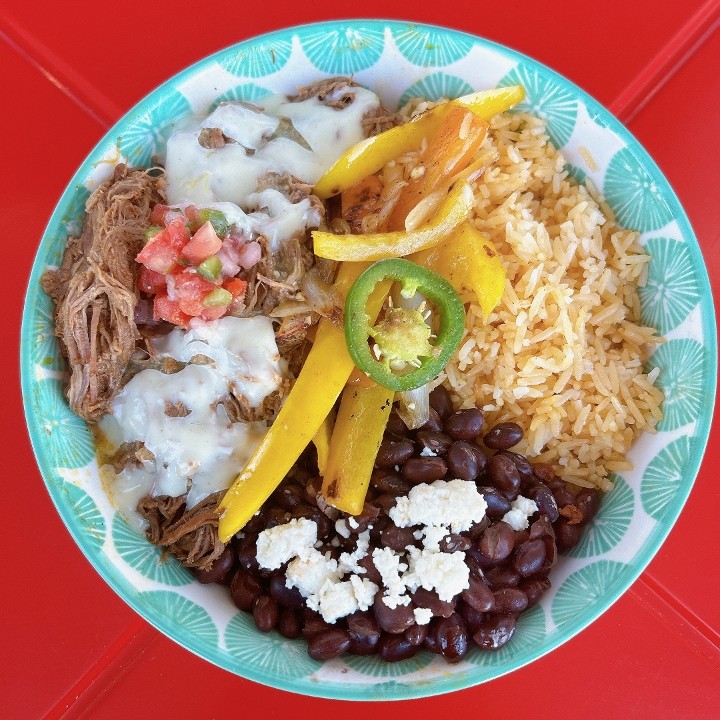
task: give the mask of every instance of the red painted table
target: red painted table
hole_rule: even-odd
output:
[[[720,90],[720,0],[685,0],[681,3],[609,0],[603,3],[553,2],[456,3],[403,11],[378,0],[367,1],[353,13],[319,0],[312,7],[226,3],[215,6],[186,2],[60,3],[38,5],[11,1],[0,10],[0,58],[4,105],[1,136],[0,223],[14,259],[3,280],[3,306],[9,308],[8,351],[2,355],[3,377],[10,379],[3,433],[6,536],[0,639],[3,667],[0,683],[0,718],[214,718],[245,715],[312,717],[331,713],[350,718],[376,714],[399,717],[456,715],[462,709],[484,717],[685,718],[720,718],[720,590],[717,572],[720,442],[719,422],[715,423],[699,478],[679,521],[660,553],[630,590],[590,628],[548,656],[501,679],[456,694],[403,703],[367,705],[304,698],[251,683],[219,669],[185,651],[147,625],[106,586],[73,543],[52,506],[33,459],[22,417],[16,352],[24,287],[39,239],[58,196],[81,160],[115,120],[160,82],[202,56],[253,35],[289,25],[356,15],[398,18],[451,26],[496,40],[543,61],[583,87],[622,119],[656,159],[684,203],[706,258],[718,308],[720,296],[720,195],[717,182]]]

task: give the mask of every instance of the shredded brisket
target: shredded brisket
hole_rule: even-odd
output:
[[[71,376],[66,392],[71,409],[87,421],[95,422],[109,411],[111,401],[120,388],[120,382],[139,335],[133,318],[138,297],[136,286],[137,267],[134,258],[142,247],[151,209],[154,204],[163,201],[162,180],[143,170],[129,170],[123,165],[118,165],[112,178],[95,190],[86,203],[86,216],[81,236],[68,238],[61,266],[56,270],[47,270],[42,277],[42,287],[55,303],[55,329],[71,371]]]
[[[327,106],[337,110],[342,110],[354,101],[355,93],[350,89],[359,85],[347,77],[340,76],[331,78],[324,79],[306,86],[300,87],[296,95],[288,98],[293,102],[301,102],[316,97],[319,101]]]
[[[397,113],[389,112],[384,106],[380,105],[375,108],[368,110],[364,115],[362,119],[362,126],[366,137],[373,136],[392,128],[400,123],[400,117]]]
[[[186,506],[186,495],[177,497],[163,496],[142,498],[138,505],[138,512],[148,520],[149,526],[146,532],[149,541],[175,556],[186,567],[208,569],[224,550],[226,544],[220,541],[217,530],[219,521],[218,506],[225,492],[215,492],[189,510]]]

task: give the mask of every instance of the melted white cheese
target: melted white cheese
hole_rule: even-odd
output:
[[[374,93],[359,87],[351,89],[355,96],[354,102],[342,110],[329,108],[315,98],[293,103],[284,95],[275,95],[264,98],[262,112],[257,112],[241,104],[233,103],[222,104],[206,118],[186,123],[172,134],[167,143],[165,162],[168,203],[180,207],[190,204],[221,209],[231,223],[243,229],[247,235],[258,234],[268,238],[274,251],[294,233],[317,227],[321,218],[307,199],[294,204],[276,190],[256,192],[259,179],[268,172],[288,173],[309,184],[315,184],[344,151],[364,138],[362,119],[366,112],[378,106],[380,102]],[[203,128],[218,128],[235,142],[214,149],[203,148],[198,141],[198,135]],[[311,149],[287,137],[278,137],[268,140],[278,128],[281,118],[291,119],[295,129],[305,140]]]
[[[158,351],[184,362],[197,355],[204,355],[214,361],[214,365],[190,364],[175,374],[166,374],[150,369],[142,371],[132,378],[113,401],[112,413],[101,420],[101,428],[109,441],[116,446],[126,442],[141,441],[156,457],[141,468],[131,467],[120,472],[108,490],[119,511],[136,527],[143,528],[144,522],[136,510],[137,502],[147,494],[178,496],[188,492],[187,505],[192,507],[213,492],[226,489],[245,465],[267,431],[266,423],[231,423],[220,400],[230,391],[243,395],[253,407],[279,387],[282,378],[279,365],[279,356],[270,319],[262,317],[244,319],[227,317],[211,323],[200,323],[190,331],[175,330],[162,341],[157,341]],[[169,417],[166,408],[180,402],[190,413],[183,417]]]

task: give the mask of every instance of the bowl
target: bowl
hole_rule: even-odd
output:
[[[42,238],[29,282],[23,317],[21,353],[22,390],[28,427],[37,461],[51,498],[76,543],[108,584],[141,616],[180,645],[234,674],[288,691],[329,698],[375,700],[415,698],[467,688],[515,670],[558,647],[596,619],[622,595],[650,562],[676,521],[696,477],[709,432],[716,381],[717,347],[713,306],[707,274],[693,230],[675,194],[652,159],[622,124],[585,92],[549,68],[524,55],[484,39],[446,28],[392,21],[354,20],[293,27],[241,42],[196,63],[157,88],[129,112],[103,138],[78,169],[61,198]],[[307,655],[305,642],[257,632],[250,616],[235,609],[225,588],[198,584],[176,561],[160,562],[160,551],[131,529],[110,504],[99,479],[92,435],[86,425],[69,410],[62,391],[63,361],[53,334],[51,303],[38,283],[45,268],[59,263],[66,235],[79,232],[85,200],[121,158],[133,165],[148,165],[178,118],[227,99],[258,100],[269,92],[290,91],[317,78],[345,74],[376,91],[390,109],[419,94],[434,99],[502,85],[523,84],[528,95],[520,107],[546,118],[551,139],[561,147],[575,177],[587,176],[600,189],[624,226],[641,231],[641,240],[651,254],[648,285],[641,291],[642,318],[668,338],[647,361],[659,370],[658,383],[665,392],[664,415],[656,434],[641,436],[629,454],[635,470],[614,476],[615,486],[580,542],[552,571],[552,588],[538,605],[521,616],[514,640],[495,653],[470,652],[461,664],[450,666],[425,650],[409,660],[389,664],[372,657],[349,657],[320,664]],[[584,160],[586,148],[594,157],[591,169]]]

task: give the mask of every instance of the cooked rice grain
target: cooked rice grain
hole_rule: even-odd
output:
[[[475,205],[472,223],[491,238],[507,269],[507,283],[502,301],[485,323],[479,307],[471,305],[467,314],[466,336],[438,382],[446,381],[460,405],[483,407],[488,425],[511,420],[521,425],[526,434],[517,451],[554,465],[564,478],[579,485],[611,489],[608,474],[632,469],[626,454],[640,432],[653,432],[661,417],[662,392],[655,386],[657,370],[645,375],[642,364],[659,341],[653,329],[641,326],[637,288],[644,284],[650,258],[639,243],[639,233],[619,227],[603,197],[592,184],[580,185],[568,174],[562,154],[551,145],[542,120],[520,112],[495,117],[481,153],[496,153],[497,159],[475,183]],[[417,154],[407,153],[385,176],[385,193],[389,198],[397,192],[397,183],[408,177],[417,161]]]

